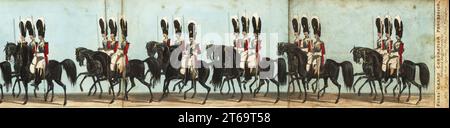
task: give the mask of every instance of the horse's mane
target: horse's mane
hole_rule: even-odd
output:
[[[381,62],[383,57],[382,56],[382,55],[373,49],[364,47],[356,47],[353,49],[357,52],[361,52],[360,53],[364,52],[369,55],[375,57],[376,57],[377,61]]]

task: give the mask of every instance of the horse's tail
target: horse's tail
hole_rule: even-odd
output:
[[[10,63],[6,61],[0,63],[0,68],[2,73],[2,77],[4,81],[5,81],[4,86],[6,86],[6,89],[9,90],[9,86],[10,88],[12,81],[11,83],[12,79],[12,72]]]
[[[427,88],[429,83],[430,75],[429,69],[428,68],[426,64],[424,63],[416,63],[415,66],[416,64],[419,68],[419,74],[421,85],[422,87]]]
[[[208,64],[204,64],[207,62],[201,61],[200,60],[200,65],[201,67],[199,69],[199,81],[204,82],[202,83],[206,83],[207,80],[209,76],[210,72],[209,70],[210,70],[208,66],[210,65]]]
[[[212,83],[214,87],[220,87],[221,83],[222,83],[223,73],[223,69],[221,68],[213,68],[213,73],[211,81],[211,85]]]
[[[75,63],[71,60],[70,59],[66,59],[61,62],[61,63],[63,67],[66,72],[66,74],[68,78],[72,85],[75,85],[76,81],[76,76],[77,74],[76,67]]]
[[[277,75],[278,73],[277,77],[278,75],[278,80],[280,83],[280,85],[286,85],[287,81],[287,66],[286,62],[284,58],[278,58],[277,63],[278,71]]]
[[[153,84],[154,85],[160,81],[161,75],[161,68],[156,59],[157,58],[151,57],[149,57],[146,59],[142,61],[145,62],[149,68],[150,72],[151,72],[152,76],[154,79],[155,80]]]
[[[345,61],[339,64],[340,65],[342,69],[342,73],[345,85],[347,89],[348,89],[352,88],[354,80],[353,73],[354,73],[352,63],[348,61]]]

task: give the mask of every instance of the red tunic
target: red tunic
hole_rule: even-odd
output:
[[[49,54],[48,42],[45,42],[44,45],[44,58],[47,65],[48,63],[48,52]]]
[[[125,46],[123,50],[123,51],[125,58],[126,66],[128,63],[128,55],[127,55],[130,43],[127,41]]]
[[[398,54],[399,54],[399,62],[401,66],[402,63],[402,55],[404,51],[404,43],[400,43]]]
[[[389,40],[388,44],[389,42],[388,46],[388,50],[387,48],[388,53],[390,53],[392,49],[392,40]]]
[[[324,43],[322,43],[320,44],[321,52],[321,65],[324,65],[324,59],[325,51],[325,47]]]
[[[312,45],[310,41],[306,42],[308,43],[307,46],[308,48],[308,52],[310,52],[312,48]]]
[[[249,48],[249,40],[247,39],[245,39],[244,47],[244,51],[247,51]]]

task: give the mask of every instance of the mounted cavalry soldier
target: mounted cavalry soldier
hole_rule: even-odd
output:
[[[388,65],[389,59],[391,52],[392,48],[393,40],[391,40],[392,28],[391,18],[388,16],[386,16],[384,20],[384,22],[386,38],[383,42],[385,44],[386,48],[386,53],[381,55],[383,55],[383,61],[382,70],[385,72],[387,72]]]
[[[45,42],[44,38],[45,36],[45,24],[43,20],[42,19],[38,19],[36,23],[36,28],[38,32],[39,43],[34,40],[35,36],[34,32],[34,28],[31,22],[32,21],[27,21],[26,26],[28,30],[30,37],[31,41],[30,44],[32,49],[33,55],[34,56],[32,62],[30,66],[30,70],[32,74],[39,75],[42,77],[46,76],[45,75],[44,70],[45,72],[45,66],[47,65],[48,61],[48,52],[49,54],[48,46],[48,42]]]
[[[384,27],[383,20],[379,17],[377,17],[375,22],[377,29],[377,35],[378,39],[377,40],[377,44],[376,51],[382,55],[387,54],[387,47],[386,43],[383,39]]]
[[[309,28],[308,20],[306,16],[303,16],[301,19],[301,23],[303,30],[304,38],[300,43],[298,46],[302,49],[301,50],[307,53],[307,59],[306,70],[309,71],[311,66],[313,62],[313,57],[312,49],[313,41],[309,36],[310,31]]]
[[[241,44],[243,44],[243,50],[241,56],[241,62],[240,67],[245,68],[245,67],[249,67],[248,64],[249,56],[249,52],[250,38],[248,37],[250,22],[249,18],[245,17],[247,16],[243,16],[241,17],[242,29],[242,34],[243,36],[241,40]]]
[[[170,46],[170,39],[168,34],[169,28],[169,23],[166,18],[162,18],[160,22],[163,35],[163,37],[162,42],[166,44],[168,46]]]
[[[393,49],[392,47],[391,53],[389,57],[389,63],[388,61],[390,71],[390,75],[393,75],[396,70],[398,74],[398,72],[399,67],[402,63],[402,55],[404,51],[404,44],[401,40],[403,32],[403,25],[402,21],[399,16],[397,16],[394,21],[396,36],[397,41],[393,44]]]
[[[180,68],[180,73],[184,75],[186,75],[186,71],[188,71],[190,73],[191,79],[195,79],[198,75],[198,73],[196,69],[196,66],[200,66],[197,64],[196,65],[198,56],[200,54],[200,50],[199,46],[196,41],[197,28],[197,24],[193,21],[189,21],[187,28],[188,26],[189,43],[190,41],[187,51],[186,51],[183,52],[182,63],[182,68]]]
[[[261,21],[260,17],[256,14],[252,17],[253,30],[254,36],[255,36],[253,40],[251,45],[251,49],[254,49],[254,55],[250,54],[250,61],[249,66],[252,67],[257,67],[259,63],[260,57],[261,44],[262,40],[259,37],[261,33]],[[253,59],[256,62],[252,62]],[[255,64],[252,64],[253,63]]]
[[[314,69],[314,74],[319,74],[321,66],[324,65],[325,59],[325,46],[324,42],[320,39],[321,33],[321,25],[319,19],[320,18],[314,17],[313,18],[311,22],[311,23],[314,33],[316,39],[313,46],[312,51],[313,56],[312,60],[312,65]]]
[[[123,18],[121,18],[120,21],[120,25],[121,29],[122,39],[119,44],[118,40],[114,45],[114,53],[111,58],[111,69],[112,71],[116,71],[119,73],[123,73],[124,69],[128,62],[128,55],[127,57],[128,49],[130,44],[127,40],[127,21]],[[117,26],[115,25],[114,31],[117,33]],[[110,30],[113,31],[113,29]]]

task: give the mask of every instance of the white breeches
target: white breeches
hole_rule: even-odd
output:
[[[117,50],[116,53],[112,54],[111,59],[111,63],[110,67],[113,72],[116,68],[116,65],[118,70],[121,74],[124,71],[125,67],[125,57],[122,50]]]
[[[385,50],[377,49],[375,50],[381,54],[383,58],[382,65],[382,71],[384,71],[385,72],[387,68],[387,64],[389,59],[389,54],[388,56],[387,50]]]
[[[239,55],[241,55],[241,59],[240,66],[241,68],[245,68],[245,64],[247,61],[248,68],[256,68],[258,65],[257,61],[258,57],[257,59],[257,54],[253,52],[245,51],[244,51]]]
[[[396,69],[400,66],[398,65],[399,63],[399,57],[397,56],[398,54],[398,52],[392,52],[391,55],[392,58],[389,59],[388,64],[390,69]]]
[[[199,75],[198,74],[196,69],[195,60],[196,62],[195,57],[196,59],[195,55],[189,56],[188,54],[184,54],[182,57],[181,61],[181,65],[180,72],[183,76],[184,75],[186,74],[186,69],[190,70],[192,76],[196,77],[195,78]]]
[[[307,54],[307,60],[306,71],[309,71],[311,67],[311,66],[313,63],[313,53],[309,52]]]
[[[30,70],[33,75],[35,73],[35,69],[41,69],[41,70],[45,69],[45,65],[46,67],[45,63],[44,54],[42,53],[37,53],[33,58],[32,62],[30,66]],[[41,73],[43,73],[42,71]]]

